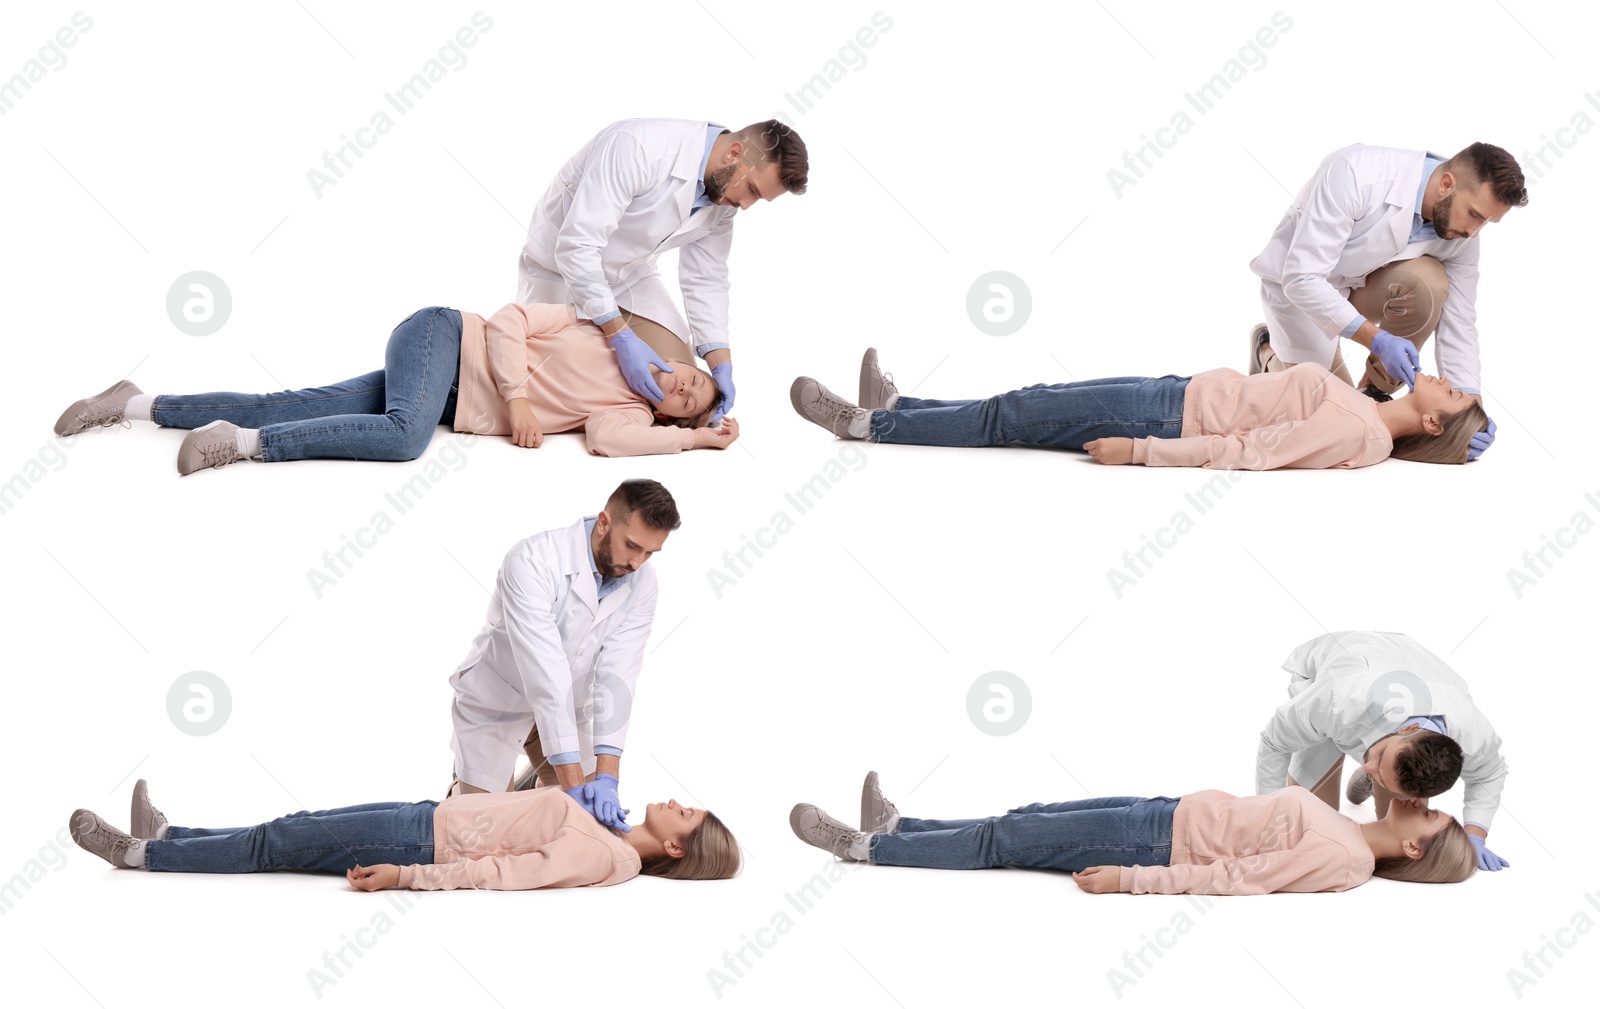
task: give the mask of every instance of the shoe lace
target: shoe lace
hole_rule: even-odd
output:
[[[79,422],[85,428],[108,428],[114,426],[119,426],[130,430],[133,426],[132,421],[126,418],[124,408],[112,405],[103,405],[97,408],[83,411],[76,415]]]
[[[83,836],[95,846],[104,847],[109,853],[119,857],[123,856],[136,840],[110,828],[102,822],[96,822],[94,826],[83,832]]]
[[[203,444],[196,446],[206,467],[218,468],[236,461],[242,458],[231,435],[225,441],[221,440],[208,444]]]

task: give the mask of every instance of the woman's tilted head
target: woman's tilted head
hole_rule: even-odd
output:
[[[1421,800],[1397,799],[1391,802],[1387,815],[1379,823],[1398,844],[1399,855],[1375,858],[1374,875],[1401,881],[1429,883],[1451,883],[1463,881],[1477,869],[1477,855],[1464,827],[1453,817],[1441,810],[1428,808]]]
[[[663,394],[662,401],[654,406],[656,419],[660,423],[686,428],[698,428],[707,426],[713,413],[722,400],[721,391],[711,375],[695,366],[692,362],[674,360],[669,362],[674,371],[664,372],[652,366],[652,373]]]
[[[1395,438],[1392,456],[1410,461],[1449,464],[1462,464],[1468,461],[1470,442],[1474,435],[1487,429],[1489,418],[1477,399],[1456,389],[1448,380],[1418,372],[1412,394],[1405,398],[1420,415],[1422,432]]]
[[[708,810],[682,806],[674,800],[647,805],[644,822],[633,827],[627,838],[641,854],[641,874],[671,879],[727,879],[737,874],[741,865],[741,854],[736,840],[723,822]]]

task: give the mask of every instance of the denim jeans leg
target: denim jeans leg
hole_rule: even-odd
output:
[[[212,834],[203,828],[178,828],[181,836],[146,842],[146,867],[155,871],[238,873],[293,869],[332,873],[343,872],[357,864],[430,864],[433,857],[433,816],[438,803],[428,800],[412,803],[380,803],[293,814],[250,827]]]
[[[152,405],[152,419],[158,426],[182,429],[195,429],[218,419],[246,428],[260,428],[276,423],[346,414],[382,413],[385,400],[384,372],[379,370],[327,386],[262,394],[220,392],[186,395],[158,395]]]
[[[422,455],[440,422],[458,378],[462,329],[460,314],[453,309],[433,307],[419,311],[396,327],[388,341],[384,372],[384,405],[381,411],[330,416],[266,425],[261,430],[262,460],[271,462],[315,458],[402,461],[414,459]]]
[[[171,840],[183,838],[223,835],[252,828],[248,826],[219,828],[207,828],[185,827],[170,823],[165,840]],[[408,802],[382,802],[343,807],[339,807],[340,812],[347,813],[354,812],[392,810],[412,805]],[[286,819],[315,816],[320,814],[302,810],[298,812],[288,814],[278,819]]]
[[[1167,865],[1170,857],[1172,816],[1178,800],[1161,797],[1150,799],[1118,797],[1071,809],[1046,809],[1034,812],[1014,812],[949,828],[874,835],[869,858],[874,864],[949,869],[971,869],[1013,866],[1075,872],[1094,865]]]
[[[874,412],[869,429],[872,440],[891,443],[978,447],[1011,446],[1080,450],[1086,442],[1102,437],[1176,437],[1181,434],[1183,397],[1189,379],[1173,376],[1158,378],[1123,378],[1027,387],[985,399],[931,407],[897,405],[895,410]]]

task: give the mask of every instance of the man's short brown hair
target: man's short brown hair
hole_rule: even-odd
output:
[[[733,134],[733,138],[743,143],[749,152],[748,159],[761,166],[776,160],[779,166],[779,179],[785,190],[796,195],[803,194],[807,188],[809,164],[806,145],[795,130],[779,120],[772,119],[749,125]]]
[[[1524,175],[1517,161],[1503,148],[1477,141],[1452,157],[1441,167],[1460,177],[1468,189],[1476,189],[1481,183],[1488,183],[1495,198],[1500,202],[1512,207],[1522,207],[1528,204],[1528,194]]]
[[[613,522],[622,523],[635,514],[647,525],[658,530],[675,531],[681,526],[681,520],[674,499],[664,486],[657,481],[646,479],[629,479],[620,484],[608,499],[605,509]]]

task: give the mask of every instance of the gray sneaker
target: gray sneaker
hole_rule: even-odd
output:
[[[833,393],[815,379],[801,375],[791,386],[791,402],[797,412],[804,418],[828,430],[838,438],[861,440],[849,433],[848,426],[851,421],[859,417],[863,418],[868,415],[866,411]]]
[[[1346,798],[1353,804],[1360,805],[1372,796],[1373,789],[1373,782],[1370,776],[1363,770],[1358,769],[1352,775],[1346,785]]]
[[[1262,345],[1271,342],[1267,324],[1258,322],[1251,330],[1249,340],[1249,366],[1247,374],[1252,375],[1260,373],[1264,370],[1261,364],[1259,351]]]
[[[888,409],[890,402],[898,397],[898,390],[891,376],[881,371],[878,362],[877,352],[875,348],[868,348],[863,357],[860,370],[858,403],[863,409],[870,410]]]
[[[70,832],[74,841],[85,850],[100,857],[116,868],[129,868],[124,857],[129,848],[140,840],[115,828],[91,811],[80,808],[74,812],[69,823]]]
[[[849,850],[852,845],[865,845],[867,834],[856,830],[830,816],[813,804],[802,803],[796,805],[791,812],[790,825],[796,836],[806,843],[831,852],[841,859],[856,861],[866,860],[850,855]]]
[[[237,426],[229,422],[218,420],[191,431],[184,439],[179,448],[177,466],[180,475],[188,475],[204,468],[218,468],[247,458],[238,451],[235,433],[239,430]]]
[[[877,772],[870,770],[863,783],[861,797],[860,828],[863,832],[895,833],[900,817],[897,808],[884,794],[881,789]]]
[[[75,401],[58,419],[53,430],[57,436],[66,437],[79,433],[93,427],[107,427],[117,425],[132,426],[125,419],[125,411],[128,400],[143,393],[138,386],[128,380],[121,380],[94,397]]]
[[[149,840],[164,838],[168,825],[168,819],[162,812],[150,803],[146,779],[139,779],[135,784],[132,795],[130,819],[131,835],[137,838]]]

